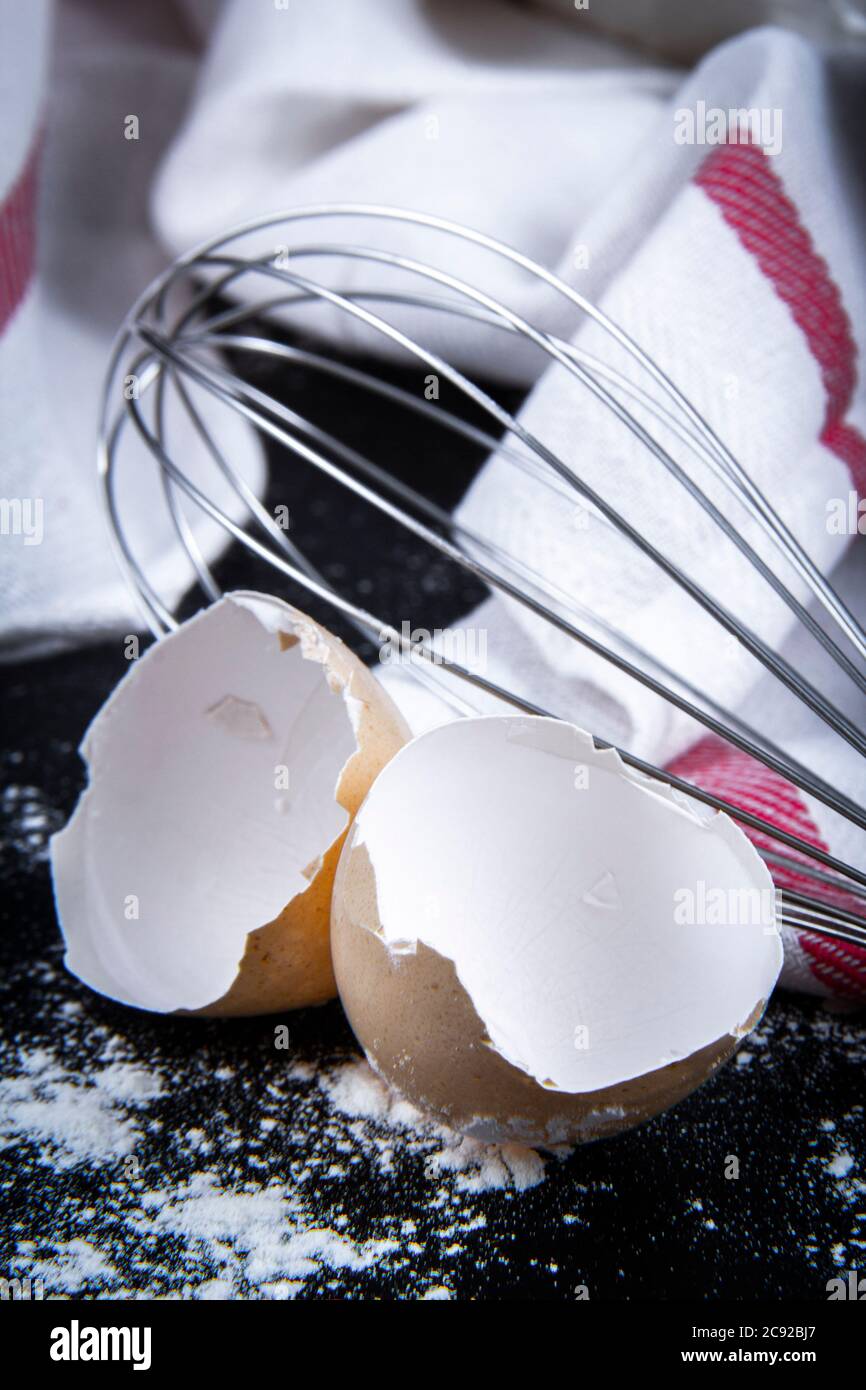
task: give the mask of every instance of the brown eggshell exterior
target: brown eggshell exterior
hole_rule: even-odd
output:
[[[726,1035],[684,1059],[636,1078],[590,1093],[572,1094],[545,1087],[501,1056],[486,1040],[484,1027],[451,962],[420,942],[415,953],[393,955],[377,932],[379,928],[374,874],[366,848],[349,841],[340,860],[332,902],[332,953],[338,989],[349,1021],[372,1066],[404,1099],[447,1125],[486,1142],[518,1142],[539,1147],[587,1142],[634,1127],[674,1105],[706,1080],[736,1050],[739,1039]],[[764,1009],[761,1003],[743,1030],[753,1027]]]
[[[344,689],[361,704],[356,735],[358,747],[345,766],[336,790],[336,800],[350,814],[346,828],[326,852],[307,889],[292,899],[276,919],[249,934],[235,981],[223,997],[196,1013],[206,1016],[251,1016],[326,1003],[337,994],[330,949],[330,913],[333,884],[342,846],[357,811],[379,772],[412,735],[394,703],[366,667],[340,640],[295,608],[285,620],[295,626],[295,632],[279,634],[284,651],[296,644],[303,629],[317,636],[328,647],[328,663],[323,671],[334,687]]]

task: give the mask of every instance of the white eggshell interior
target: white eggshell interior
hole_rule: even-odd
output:
[[[124,1002],[157,1011],[201,1008],[220,998],[233,983],[249,932],[270,922],[310,881],[318,861],[347,825],[348,814],[334,799],[340,774],[357,747],[354,703],[328,682],[327,647],[308,626],[292,648],[281,650],[278,632],[295,633],[292,615],[283,603],[263,596],[233,593],[154,645],[134,665],[90,726],[81,749],[89,768],[89,783],[68,826],[51,841],[55,890],[69,968],[93,988]],[[289,768],[289,790],[280,786],[280,768]]]
[[[772,919],[752,925],[684,925],[674,919],[678,889],[773,890],[770,876],[751,844],[730,819],[628,769],[615,752],[596,750],[590,737],[575,726],[550,719],[490,717],[458,721],[431,731],[401,750],[376,781],[356,818],[352,842],[365,844],[373,868],[382,937],[396,955],[423,943],[453,962],[495,1049],[542,1084],[569,1092],[593,1091],[655,1070],[729,1034],[736,1035],[771,991],[781,966],[781,943]]]

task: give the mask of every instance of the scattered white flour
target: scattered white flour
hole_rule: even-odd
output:
[[[0,1078],[0,1149],[23,1137],[39,1143],[41,1162],[61,1170],[82,1162],[106,1162],[132,1153],[141,1136],[133,1111],[159,1095],[159,1080],[129,1064],[115,1063],[90,1074],[84,1082],[43,1048],[20,1055],[17,1073]]]
[[[378,1159],[381,1171],[388,1171],[393,1161],[395,1141],[426,1157],[427,1172],[432,1177],[444,1174],[455,1174],[455,1188],[462,1191],[483,1192],[506,1188],[521,1190],[535,1186],[544,1179],[545,1163],[537,1151],[517,1144],[491,1145],[464,1137],[452,1130],[428,1120],[413,1107],[393,1094],[363,1060],[353,1060],[322,1074],[318,1080],[335,1109],[348,1116],[377,1122],[353,1131],[368,1153]]]
[[[162,1296],[210,1299],[233,1297],[293,1298],[335,1276],[392,1275],[403,1296],[444,1300],[452,1296],[443,1275],[485,1231],[488,1216],[470,1203],[486,1194],[517,1195],[543,1180],[544,1162],[536,1152],[515,1145],[485,1146],[433,1123],[396,1098],[358,1056],[336,1057],[328,1065],[274,1061],[272,1079],[255,1097],[253,1130],[237,1130],[218,1098],[239,1081],[230,1067],[202,1074],[193,1055],[184,1066],[182,1085],[206,1101],[202,1120],[168,1136],[160,1118],[160,1101],[173,1102],[181,1077],[131,1060],[125,1042],[99,1026],[88,1034],[99,1053],[80,1077],[49,1047],[20,1051],[12,1074],[0,1082],[0,1135],[4,1146],[25,1145],[31,1161],[55,1171],[101,1170],[99,1209],[77,1211],[84,1236],[57,1241],[53,1228],[42,1236],[25,1226],[19,1233],[16,1258],[22,1273],[43,1281],[46,1297],[90,1296],[140,1298],[151,1292],[147,1271],[160,1259],[166,1272]],[[409,1163],[417,1167],[425,1196],[421,1214],[407,1220],[399,1198],[389,1207],[387,1192]],[[152,1158],[153,1140],[174,1143],[191,1172],[173,1179]],[[343,1184],[359,1179],[376,1184],[375,1216],[343,1191]],[[432,1275],[415,1274],[416,1257],[436,1252],[438,1266]],[[275,1147],[286,1152],[282,1178],[276,1180],[267,1155]]]
[[[323,1268],[360,1270],[368,1268],[396,1248],[396,1242],[379,1240],[358,1244],[330,1229],[304,1226],[304,1208],[288,1188],[272,1183],[243,1190],[220,1190],[213,1175],[203,1172],[174,1194],[161,1189],[146,1193],[142,1199],[142,1234],[155,1229],[182,1236],[188,1248],[197,1248],[204,1258],[221,1265],[221,1283],[242,1272],[254,1284],[291,1280],[301,1287],[303,1279]]]
[[[489,1276],[496,1287],[522,1266],[510,1264],[514,1230],[529,1229],[545,1213],[540,1242],[558,1225],[571,1241],[584,1230],[628,1243],[618,1212],[617,1152],[601,1162],[598,1148],[566,1165],[515,1145],[491,1146],[468,1140],[426,1119],[394,1097],[355,1052],[319,1041],[318,1023],[295,1061],[273,1048],[271,1026],[152,1020],[113,1012],[69,982],[55,957],[27,966],[9,987],[31,992],[28,1034],[51,1042],[11,1048],[7,1076],[0,1081],[0,1138],[11,1159],[0,1182],[0,1199],[9,1213],[0,1236],[5,1277],[41,1279],[45,1297],[220,1299],[389,1296],[446,1301]],[[866,1066],[866,1027],[778,1006],[749,1040],[750,1064],[728,1070],[723,1104],[703,1108],[703,1120],[684,1127],[676,1112],[652,1130],[652,1159],[657,1172],[687,1161],[692,1178],[679,1199],[682,1239],[721,1260],[732,1231],[731,1209],[700,1176],[715,1171],[730,1152],[727,1127],[741,1095],[756,1146],[739,1155],[747,1182],[762,1159],[754,1089],[762,1075],[783,1077],[800,1047],[818,1048],[830,1036],[856,1071]],[[825,1226],[790,1234],[822,1294],[828,1268],[864,1268],[866,1243],[866,1179],[863,1166],[863,1106],[840,1107],[828,1121],[818,1098],[809,1128],[791,1138],[801,1148],[788,1179],[799,1187],[802,1212],[825,1212]],[[562,1247],[521,1259],[523,1269],[561,1270]]]
[[[32,1277],[41,1280],[47,1294],[51,1292],[74,1293],[82,1287],[82,1283],[99,1285],[117,1280],[116,1269],[92,1243],[80,1238],[54,1243],[50,1258],[34,1261],[28,1271]]]
[[[827,1165],[827,1171],[833,1176],[839,1178],[847,1177],[854,1165],[854,1159],[851,1154],[844,1152],[836,1152],[829,1161]]]
[[[0,841],[12,847],[31,865],[47,861],[50,836],[64,824],[65,816],[49,804],[40,788],[29,785],[6,785],[0,792]]]

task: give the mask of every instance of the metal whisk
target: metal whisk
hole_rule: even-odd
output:
[[[260,560],[343,615],[359,631],[403,653],[409,670],[466,713],[475,688],[522,712],[573,717],[569,710],[549,711],[392,626],[337,592],[305,557],[221,450],[216,433],[192,398],[191,385],[228,407],[295,458],[315,467],[483,583],[516,602],[860,828],[866,830],[866,809],[713,700],[538,573],[371,460],[228,367],[225,356],[302,366],[374,392],[384,407],[403,407],[508,460],[533,480],[589,507],[602,523],[624,536],[861,757],[866,755],[866,738],[845,713],[656,546],[471,378],[383,317],[392,306],[455,316],[467,325],[483,325],[533,344],[598,399],[705,511],[801,624],[861,692],[866,692],[866,633],[742,466],[655,361],[600,310],[551,272],[487,235],[420,213],[369,205],[319,205],[249,222],[181,257],[138,298],[120,332],[106,379],[98,460],[104,503],[119,561],[155,637],[177,626],[177,618],[153,587],[132,550],[117,496],[117,468],[128,423],[144,441],[162,478],[168,515],[202,593],[211,602],[221,594],[179,502],[185,496]],[[305,222],[322,219],[421,227],[507,261],[588,316],[626,355],[636,375],[628,375],[525,319],[491,295],[439,267],[384,249],[320,240],[250,256],[239,243],[253,234],[269,234],[276,243]],[[624,762],[729,815],[773,845],[760,850],[770,866],[798,875],[783,896],[782,923],[866,946],[866,873],[761,818],[620,748]],[[487,430],[363,367],[280,340],[288,315],[317,304],[330,305],[455,387],[491,424]],[[673,432],[748,511],[791,572],[805,586],[822,614],[819,621],[636,415],[635,405]],[[170,391],[187,414],[221,478],[235,490],[249,517],[246,525],[232,519],[187,473],[168,448],[164,404]],[[384,267],[388,287],[334,288],[302,273],[306,262],[325,258],[339,265]],[[243,304],[236,304],[240,280],[246,280]]]

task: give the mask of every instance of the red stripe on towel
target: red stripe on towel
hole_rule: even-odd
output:
[[[811,818],[797,788],[754,759],[713,736],[707,736],[669,765],[669,771],[794,835],[824,852],[828,848]],[[833,940],[808,931],[800,931],[797,936],[813,973],[833,995],[862,1001],[866,995],[866,949]],[[827,901],[862,913],[862,903],[849,894],[817,882],[791,868],[772,866],[772,876],[778,888],[806,892]],[[806,856],[777,843],[762,833],[742,827],[758,848],[773,849],[806,863]]]
[[[23,299],[33,274],[35,261],[37,172],[39,163],[40,143],[36,141],[15,183],[0,206],[0,333],[2,333]]]
[[[856,427],[846,424],[844,418],[852,400],[857,377],[857,350],[840,292],[771,163],[771,158],[758,144],[734,143],[720,146],[705,159],[694,180],[718,206],[726,222],[735,230],[743,247],[752,254],[801,329],[818,364],[826,394],[826,411],[820,441],[847,465],[858,494],[866,496],[866,440]]]

